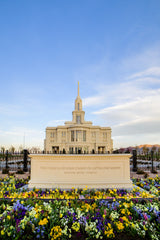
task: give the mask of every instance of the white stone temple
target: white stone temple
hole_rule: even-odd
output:
[[[106,153],[112,153],[113,147],[113,142],[111,138],[111,127],[106,127],[94,126],[91,121],[85,121],[85,113],[82,108],[82,100],[79,93],[79,82],[78,84],[78,93],[77,97],[75,101],[75,108],[72,114],[72,121],[66,121],[64,126],[50,127],[46,127],[46,138],[44,141],[44,149],[46,153],[54,153],[52,154],[61,153],[67,153],[71,154],[76,153],[74,154],[81,153],[97,153],[101,154]]]

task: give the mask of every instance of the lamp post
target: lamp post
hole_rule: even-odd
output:
[[[133,150],[133,172],[136,172],[137,170],[137,151],[135,150]]]
[[[8,169],[8,150],[6,150],[6,154],[5,158],[6,162],[6,169]]]
[[[24,164],[23,171],[26,172],[28,171],[27,164],[28,154],[28,150],[26,149],[24,149],[23,153],[24,155],[23,156]]]
[[[151,158],[152,164],[152,168],[151,172],[153,173],[153,169],[154,171],[153,166],[153,157],[154,151],[152,149],[151,154]]]

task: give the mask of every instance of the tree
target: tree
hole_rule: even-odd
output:
[[[148,154],[150,149],[147,147],[146,151],[147,157],[147,161],[148,159]]]
[[[157,148],[155,145],[153,147],[152,145],[152,150],[155,154],[155,152]]]
[[[4,155],[5,151],[5,147],[3,145],[1,148],[1,151]]]
[[[145,156],[147,152],[147,146],[145,144],[142,149],[143,149],[143,152]]]
[[[158,147],[158,160],[160,156],[160,147]]]
[[[153,151],[154,159],[156,157],[156,153],[157,147],[155,145],[151,147],[153,148],[151,150]]]
[[[13,155],[15,151],[15,147],[13,146],[11,146],[9,150]]]
[[[39,147],[32,147],[31,149],[30,147],[30,152],[33,153],[37,154],[38,153],[41,151]]]
[[[23,150],[23,148],[21,144],[19,147],[19,152],[21,153]]]
[[[139,147],[137,146],[135,146],[135,150],[137,151],[137,156],[139,152]]]

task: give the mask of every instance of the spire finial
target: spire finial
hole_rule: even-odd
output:
[[[79,80],[78,82],[78,97],[79,95]]]

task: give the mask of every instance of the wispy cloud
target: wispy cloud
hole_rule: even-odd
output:
[[[101,95],[97,96],[89,97],[83,99],[83,104],[85,107],[101,105],[105,100],[105,96]]]
[[[116,107],[123,107],[120,105],[126,105],[127,107],[130,101],[130,104],[135,104],[142,99],[146,97],[153,96],[159,94],[160,84],[160,78],[156,78],[156,82],[154,78],[145,78],[145,80],[140,79],[136,79],[129,81],[114,83],[110,85],[105,85],[104,84],[103,89],[100,90],[96,96],[94,96],[84,99],[85,105],[85,107],[92,106],[99,106],[104,105],[102,104],[109,106],[106,108],[111,110],[111,109]],[[98,111],[95,112],[98,113],[103,113],[101,112],[107,109],[102,109]]]
[[[16,147],[18,150],[18,148],[21,144],[24,147],[28,147],[37,146],[43,149],[44,131],[42,130],[38,130],[29,128],[17,127],[13,127],[7,130],[0,130],[0,146],[3,145],[4,145],[9,148],[12,145]]]
[[[131,75],[137,74],[142,72],[146,72],[146,70],[150,72],[152,70],[150,69],[155,69],[159,68],[160,64],[160,42],[154,42],[150,47],[144,45],[144,49],[138,52],[134,51],[134,49],[133,48],[132,55],[128,53],[128,57],[122,59],[121,63],[121,67],[124,71],[125,72],[130,74],[131,72]]]
[[[148,95],[147,93],[146,96],[139,97],[135,97],[135,100],[130,99],[128,102],[117,104],[111,107],[101,109],[98,111],[92,113],[97,114],[103,115],[104,113],[105,115],[110,118],[108,119],[117,118],[117,121],[121,121],[122,120],[124,121],[128,119],[136,118],[144,116],[151,116],[155,118],[156,117],[160,116],[160,110],[159,106],[160,96],[160,89],[156,89],[158,90],[153,90],[149,92],[147,91]]]
[[[63,125],[66,120],[51,120],[53,121],[49,121],[47,124],[48,127],[51,126]]]
[[[127,71],[121,70],[121,76],[118,82],[116,81],[97,83],[97,92],[95,96],[91,96],[85,99],[85,107],[91,107],[95,109],[92,113],[101,119],[106,125],[112,127],[114,142],[116,146],[126,145],[132,142],[138,143],[138,141],[145,141],[155,143],[160,137],[160,109],[159,105],[160,101],[160,55],[155,51],[146,51],[145,53],[141,53],[135,57],[131,58],[128,62],[123,61],[122,68],[125,66]],[[129,63],[134,63],[133,70]],[[141,60],[141,67],[137,66]],[[147,55],[151,57],[146,59]]]
[[[156,77],[156,76],[160,77],[160,67],[152,67],[145,70],[146,71],[139,72],[134,74],[127,78],[129,79],[140,78],[148,76]]]
[[[0,104],[0,115],[15,116],[19,116],[26,115],[26,111],[25,110],[21,105],[9,104]]]

